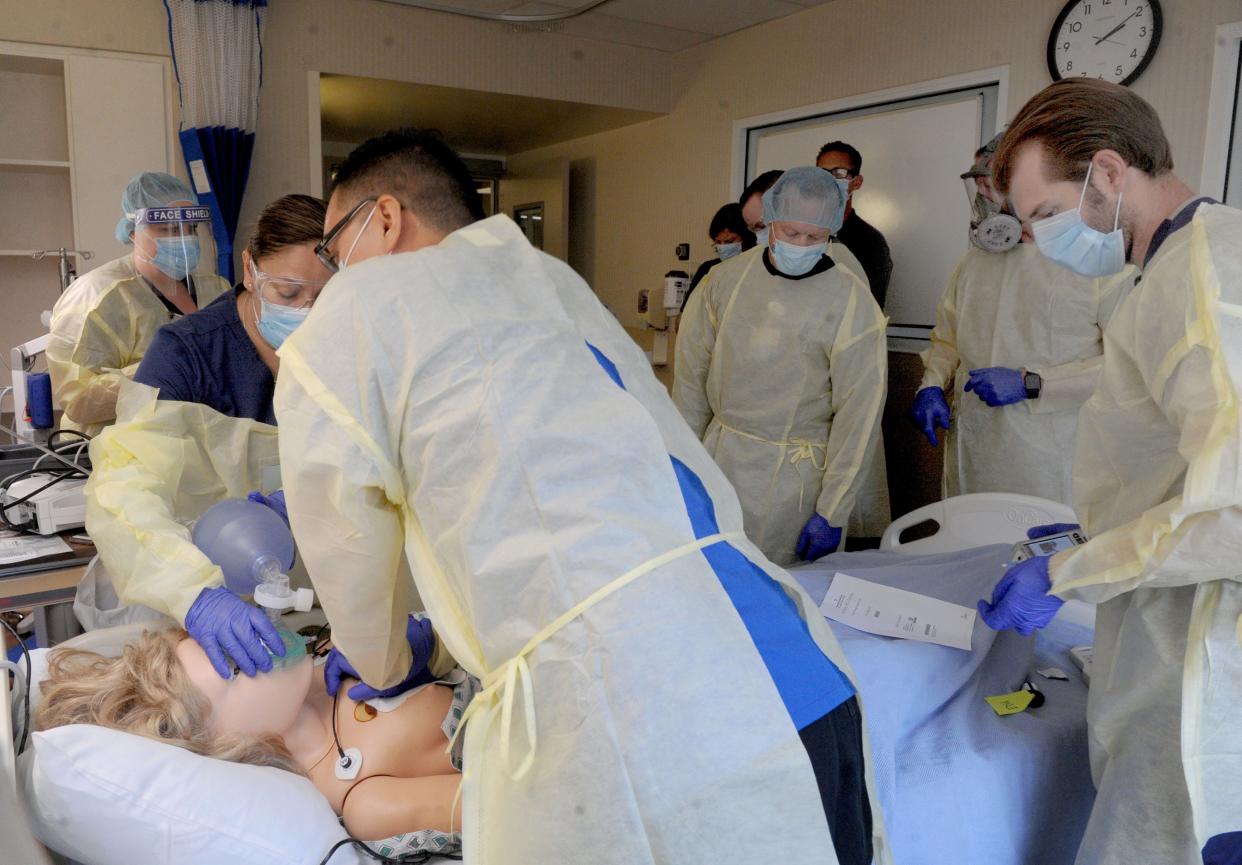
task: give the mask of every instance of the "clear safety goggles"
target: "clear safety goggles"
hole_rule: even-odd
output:
[[[309,280],[265,273],[251,260],[251,269],[254,283],[253,290],[264,300],[269,303],[295,309],[311,309],[327,281]]]

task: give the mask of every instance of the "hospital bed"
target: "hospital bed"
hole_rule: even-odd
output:
[[[978,619],[973,628],[971,652],[925,643],[874,636],[829,620],[856,675],[872,745],[872,765],[895,861],[907,865],[1071,865],[1094,799],[1087,752],[1086,687],[1067,650],[1092,643],[1093,608],[1081,604],[1032,638],[992,631]],[[1074,520],[1065,506],[1025,496],[962,496],[932,505],[895,522],[882,539],[880,550],[834,554],[791,571],[815,601],[822,602],[837,572],[971,607],[989,595],[1012,548],[1031,525]],[[1046,696],[1044,705],[1001,718],[984,702],[984,697],[1017,691],[1028,680]],[[902,543],[903,532],[930,519],[934,535]],[[1068,680],[1045,679],[1035,671],[1054,667],[1063,670]]]

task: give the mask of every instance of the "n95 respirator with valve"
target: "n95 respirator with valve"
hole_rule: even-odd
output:
[[[1004,201],[991,185],[990,168],[977,164],[961,176],[972,212],[969,234],[971,244],[985,251],[997,253],[1008,251],[1020,242],[1022,234],[1021,223],[1014,215],[1008,212]]]

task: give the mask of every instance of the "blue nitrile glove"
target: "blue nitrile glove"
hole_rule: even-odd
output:
[[[798,557],[806,561],[814,561],[835,551],[839,545],[842,537],[842,529],[834,527],[816,512],[808,521],[804,527],[797,542],[796,553]]]
[[[1028,528],[1027,535],[1029,540],[1035,540],[1052,535],[1081,530],[1081,525],[1073,523],[1054,523],[1035,526]]]
[[[269,495],[266,495],[260,491],[253,491],[247,495],[247,500],[253,502],[267,506],[279,515],[288,526],[290,523],[283,490],[278,490]]]
[[[1049,557],[1039,556],[1009,565],[1005,574],[994,588],[991,603],[982,600],[978,601],[978,610],[985,623],[994,630],[1014,629],[1024,637],[1048,625],[1064,603],[1063,599],[1050,594]]]
[[[916,423],[923,432],[933,447],[938,445],[936,426],[949,430],[951,414],[943,389],[934,385],[918,390],[912,408],[912,414]]]
[[[1020,370],[1002,367],[992,367],[983,369],[971,370],[969,379],[963,390],[974,393],[990,407],[1001,407],[1021,402],[1027,398],[1023,374]]]
[[[202,589],[185,616],[185,627],[190,636],[202,647],[217,673],[224,679],[230,679],[232,675],[229,657],[246,676],[254,677],[258,671],[271,672],[272,664],[268,647],[276,654],[283,657],[286,652],[284,643],[275,627],[259,608],[244,601],[225,586]]]
[[[375,689],[361,681],[361,676],[338,649],[332,648],[324,667],[324,678],[328,695],[336,696],[343,678],[356,678],[360,683],[352,686],[347,693],[350,699],[358,702],[374,698],[392,697],[424,684],[435,681],[435,677],[428,668],[435,646],[435,637],[430,620],[410,616],[407,622],[406,637],[412,652],[412,662],[410,670],[406,677],[396,685],[382,690]]]

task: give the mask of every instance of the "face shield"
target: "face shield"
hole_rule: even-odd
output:
[[[1005,252],[1020,243],[1022,229],[1019,220],[1009,212],[1008,205],[992,185],[990,169],[986,165],[978,163],[961,176],[971,208],[970,240],[976,246],[988,252]]]
[[[205,276],[216,272],[217,253],[212,231],[211,208],[200,205],[172,205],[164,207],[142,208],[127,216],[133,219],[135,227],[133,237],[135,255],[174,281],[184,281],[188,278]]]

